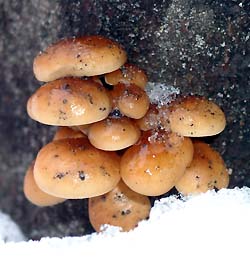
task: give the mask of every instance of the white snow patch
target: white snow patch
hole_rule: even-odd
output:
[[[151,102],[152,103],[160,105],[165,105],[175,99],[176,95],[180,94],[180,90],[170,85],[167,85],[162,83],[148,82],[146,87],[146,91],[148,95]]]
[[[149,220],[141,222],[137,228],[129,232],[120,232],[118,228],[106,226],[103,232],[81,237],[49,238],[44,238],[39,241],[34,241],[14,243],[0,243],[0,272],[58,272],[96,272],[172,272],[193,272],[214,272],[232,272],[249,273],[250,267],[249,257],[250,237],[250,188],[240,189],[227,189],[221,190],[217,193],[213,191],[195,196],[191,196],[181,199],[173,196],[157,201],[151,211]],[[12,231],[9,226],[8,232]]]
[[[25,238],[20,229],[7,214],[0,212],[0,244],[4,242],[15,242],[24,241],[25,239]]]

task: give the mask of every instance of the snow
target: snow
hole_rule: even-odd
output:
[[[146,91],[149,97],[151,103],[158,104],[159,107],[163,105],[166,105],[173,100],[174,100],[177,95],[180,94],[180,90],[170,85],[164,84],[165,83],[148,82],[146,87]]]
[[[72,272],[76,270],[80,272],[172,272],[214,272],[237,272],[242,273],[250,271],[249,253],[250,243],[250,188],[223,189],[217,192],[212,191],[194,196],[185,197],[171,196],[155,202],[148,220],[143,221],[131,232],[120,232],[118,228],[105,226],[102,232],[80,237],[50,238],[43,238],[39,241],[8,242],[0,241],[0,272],[7,272],[61,272]],[[5,224],[7,219],[0,217],[1,234],[9,234],[9,240],[16,241],[13,223]]]
[[[0,244],[3,242],[11,242],[11,241],[15,242],[24,241],[25,239],[25,238],[20,229],[12,220],[8,215],[1,212],[0,213]]]

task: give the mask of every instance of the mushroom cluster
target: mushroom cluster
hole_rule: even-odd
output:
[[[125,231],[132,229],[142,220],[149,216],[151,206],[149,197],[165,194],[174,187],[182,194],[192,194],[215,188],[219,189],[228,186],[229,176],[223,160],[220,155],[207,144],[193,139],[218,134],[225,128],[225,116],[221,109],[214,103],[202,97],[194,96],[180,97],[164,105],[152,105],[145,90],[148,80],[145,72],[135,65],[127,63],[127,55],[122,46],[112,40],[99,36],[87,36],[78,38],[64,39],[50,46],[34,59],[33,72],[39,81],[46,82],[27,101],[27,112],[32,119],[45,124],[59,127],[52,141],[43,147],[29,167],[24,178],[24,194],[30,202],[38,206],[50,206],[63,202],[68,199],[89,199],[89,219],[95,230],[99,232],[103,224],[109,224],[119,226]]]

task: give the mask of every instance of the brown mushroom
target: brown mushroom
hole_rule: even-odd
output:
[[[71,126],[89,124],[106,118],[111,110],[111,102],[106,90],[103,86],[90,80],[85,80],[77,78],[63,78],[46,84],[39,88],[29,99],[27,105],[27,109],[29,116],[33,119],[45,124],[61,126]]]
[[[140,141],[126,150],[121,159],[121,176],[124,182],[133,190],[138,193],[150,196],[155,196],[163,194],[169,191],[182,176],[187,166],[191,163],[193,155],[193,144],[189,138],[181,137],[174,133],[169,133],[161,131],[158,132],[148,131],[143,133],[143,136]]]
[[[45,51],[40,53],[34,60],[33,67],[34,74],[38,80],[47,82],[55,80],[63,77],[70,76],[82,77],[83,76],[93,76],[108,73],[116,70],[124,64],[127,58],[126,53],[122,47],[117,43],[101,36],[83,36],[85,37],[71,38],[62,40],[48,47]]]
[[[128,147],[132,145],[137,142],[140,136],[140,131],[136,124],[130,119],[126,117],[122,117],[118,118],[114,117],[108,117],[108,118],[99,122],[91,124],[88,133],[88,138],[92,145],[101,150],[114,151],[120,150]]]
[[[105,75],[105,82],[111,85],[115,85],[119,83],[130,84],[134,84],[138,86],[143,89],[145,88],[148,81],[147,77],[144,71],[135,65],[126,63],[128,64],[125,64],[119,69]]]
[[[192,161],[190,165],[186,170],[184,174],[177,182],[175,186],[178,191],[185,195],[190,194],[205,192],[214,188],[219,189],[228,187],[229,181],[229,176],[224,162],[220,154],[213,149],[207,144],[200,141],[196,141],[193,143],[194,147],[194,156]]]
[[[67,138],[78,138],[85,137],[85,136],[81,131],[77,130],[67,127],[59,127],[56,132],[53,138],[53,140],[57,140]]]
[[[124,184],[121,180],[116,187],[111,191],[101,196],[95,197],[89,199],[89,218],[91,223],[95,230],[99,232],[102,225],[107,224],[115,226],[121,227],[123,231],[128,231],[135,228],[141,220],[146,219],[149,215],[150,209],[151,207],[149,198],[138,193],[134,192]]]
[[[170,126],[172,131],[184,136],[195,137],[199,137],[215,135],[219,133],[224,130],[226,123],[225,116],[220,107],[213,102],[206,99],[202,97],[194,96],[190,96],[186,97],[180,98],[170,104],[170,114],[169,118],[170,122]]]
[[[149,108],[150,103],[147,95],[145,91],[139,87],[133,84],[126,85],[124,84],[118,83],[120,84],[115,85],[113,90],[111,91],[111,95],[113,103],[113,108],[118,108],[122,114],[128,117],[135,119],[139,119],[143,117],[146,113]]]
[[[54,141],[44,146],[39,152],[37,156],[34,168],[34,176],[38,186],[40,189],[49,194],[63,198],[74,199],[86,198],[101,195],[111,190],[116,186],[120,179],[120,175],[119,171],[120,167],[120,159],[115,152],[107,152],[99,150],[93,147],[86,138],[71,138],[69,139],[63,139]]]
[[[50,195],[42,191],[37,185],[33,174],[34,162],[32,162],[32,163],[28,168],[24,179],[23,190],[25,197],[33,204],[41,207],[46,206],[52,206],[65,201],[65,199]]]

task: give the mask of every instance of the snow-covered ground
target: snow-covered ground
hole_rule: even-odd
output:
[[[212,273],[219,272],[235,272],[239,273],[250,272],[250,189],[246,187],[242,189],[224,189],[217,192],[212,191],[199,195],[180,199],[175,196],[164,198],[156,202],[151,212],[149,220],[141,222],[137,228],[132,231],[124,233],[113,227],[106,227],[103,232],[81,237],[49,238],[44,238],[39,241],[31,241],[15,242],[23,239],[18,229],[9,218],[0,214],[0,237],[8,242],[0,241],[0,272],[115,272],[208,272]]]

